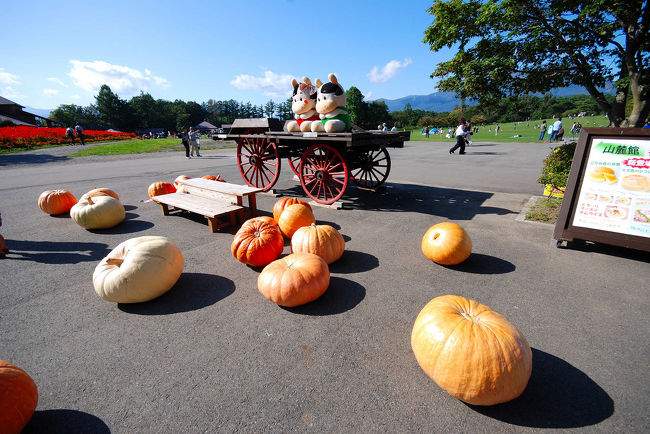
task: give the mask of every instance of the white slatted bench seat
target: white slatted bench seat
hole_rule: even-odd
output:
[[[204,197],[195,194],[181,193],[177,192],[164,195],[155,196],[151,198],[162,207],[163,215],[169,215],[169,207],[189,211],[205,216],[207,218],[209,228],[212,232],[216,232],[219,228],[230,225],[235,226],[237,222],[237,215],[245,210],[242,206],[232,204],[227,202]],[[227,221],[221,221],[220,216],[227,216]]]

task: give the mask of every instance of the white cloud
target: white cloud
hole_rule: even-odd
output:
[[[392,60],[380,69],[378,66],[374,66],[371,71],[367,75],[369,80],[374,83],[383,83],[396,76],[400,69],[406,68],[412,62],[411,58],[407,58],[402,62],[396,60]]]
[[[126,66],[114,65],[104,61],[100,61],[84,62],[76,60],[69,60],[73,67],[68,74],[73,80],[75,85],[87,91],[93,92],[98,91],[102,84],[106,84],[110,87],[112,91],[122,96],[131,96],[136,94],[141,91],[149,91],[152,84],[164,87],[170,87],[170,82],[161,77],[150,75],[152,73],[146,68],[144,74],[140,71]]]
[[[43,94],[50,96],[52,96],[57,94],[60,92],[56,89],[43,89]]]
[[[75,95],[71,95],[70,98],[70,99],[74,99],[77,100],[81,98],[79,94],[73,94]]]
[[[16,85],[20,85],[21,83],[19,78],[17,75],[9,73],[4,71],[4,68],[0,68],[0,84],[9,85],[7,86]]]
[[[238,75],[229,83],[233,86],[239,89],[262,91],[264,95],[278,98],[283,97],[288,97],[291,93],[292,89],[291,84],[291,80],[293,76],[286,74],[277,74],[268,70],[264,72],[263,77],[257,77],[245,74]]]
[[[24,95],[17,90],[15,89],[11,86],[6,86],[0,89],[0,95],[1,95],[6,98],[11,100],[24,98]]]
[[[67,86],[63,81],[58,78],[54,77],[50,77],[46,79],[46,80],[57,84],[63,87],[67,87]]]
[[[367,92],[364,96],[364,100],[367,101],[372,101],[373,97],[373,93],[371,92]]]

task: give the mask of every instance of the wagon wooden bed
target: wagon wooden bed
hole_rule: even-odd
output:
[[[381,185],[388,177],[392,165],[387,148],[402,148],[411,135],[407,132],[395,132],[367,131],[353,125],[352,131],[343,133],[291,133],[284,131],[282,123],[276,119],[268,119],[236,119],[228,134],[217,134],[212,138],[234,140],[237,144],[237,164],[244,181],[250,186],[267,191],[273,187],[277,181],[281,170],[281,159],[286,158],[291,169],[298,177],[305,193],[317,203],[331,204],[340,199],[344,193],[350,180],[361,188],[374,189]]]

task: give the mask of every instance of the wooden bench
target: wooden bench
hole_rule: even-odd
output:
[[[198,178],[180,181],[177,193],[168,194],[152,197],[152,200],[160,205],[164,215],[169,215],[170,207],[177,209],[189,211],[205,216],[208,220],[209,229],[213,232],[224,226],[236,225],[238,219],[243,220],[251,216],[255,216],[257,212],[255,194],[262,189]],[[243,196],[248,196],[248,211],[243,205]]]

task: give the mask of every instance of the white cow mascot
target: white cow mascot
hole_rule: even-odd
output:
[[[324,132],[333,133],[350,131],[351,127],[351,118],[345,106],[346,102],[346,96],[345,92],[338,82],[336,75],[330,73],[328,76],[330,82],[324,84],[318,79],[316,79],[316,84],[318,88],[316,108],[321,120],[320,122],[312,122],[311,127],[311,132]]]
[[[293,92],[292,103],[292,109],[296,120],[288,122],[286,126],[287,131],[292,132],[306,132],[311,131],[311,125],[313,121],[321,122],[315,107],[316,107],[317,89],[312,84],[309,78],[303,76],[301,84],[297,82],[296,79],[292,79]]]

